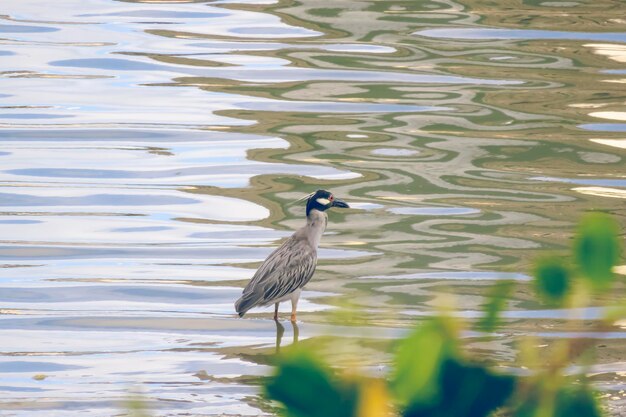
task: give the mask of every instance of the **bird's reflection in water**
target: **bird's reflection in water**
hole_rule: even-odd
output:
[[[283,325],[277,320],[275,320],[276,326],[276,353],[277,355],[280,351],[281,344],[285,329]],[[294,344],[298,343],[299,332],[299,328],[296,322],[290,321],[293,329],[293,339],[292,343]]]

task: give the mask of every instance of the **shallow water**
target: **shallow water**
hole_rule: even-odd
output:
[[[599,340],[593,379],[608,398],[613,415],[624,408],[624,327],[597,335],[584,326],[568,326],[574,316],[593,322],[603,313],[598,307],[574,311],[548,310],[532,300],[528,274],[534,256],[568,246],[576,220],[590,208],[611,212],[624,228],[626,224],[626,110],[623,91],[626,55],[626,8],[620,0],[553,2],[410,1],[279,2],[268,0],[235,2],[64,0],[51,5],[32,0],[5,3],[0,22],[0,407],[5,416],[109,416],[122,414],[130,390],[139,390],[157,415],[256,415],[272,412],[258,392],[276,346],[277,328],[268,309],[237,319],[232,304],[258,265],[280,241],[303,223],[304,207],[290,202],[317,188],[328,188],[354,208],[331,212],[316,275],[303,294],[297,328],[284,321],[283,347],[298,337],[300,343],[353,342],[366,367],[385,373],[389,342],[437,309],[439,294],[454,295],[459,316],[470,320],[479,316],[489,286],[500,277],[515,280],[519,285],[505,312],[506,326],[496,335],[466,334],[470,352],[515,367],[517,337],[531,334],[543,340],[584,335]],[[349,301],[359,312],[349,317],[336,312]],[[624,299],[623,286],[611,296],[613,305]],[[334,352],[328,360],[341,364],[345,353]]]

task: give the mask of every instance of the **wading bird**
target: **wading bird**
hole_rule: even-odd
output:
[[[312,276],[316,267],[317,257],[317,248],[327,224],[326,210],[332,207],[349,208],[346,203],[336,198],[327,190],[318,190],[302,199],[307,199],[306,212],[306,225],[298,230],[266,259],[254,275],[243,291],[242,296],[235,302],[235,308],[240,317],[253,307],[275,304],[274,319],[278,319],[279,302],[290,300],[292,306],[291,321],[295,323],[297,305],[302,288],[308,283]]]

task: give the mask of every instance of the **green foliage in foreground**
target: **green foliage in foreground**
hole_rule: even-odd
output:
[[[342,417],[352,415],[357,407],[357,400],[358,394],[356,385],[350,381],[337,379],[326,365],[319,361],[309,352],[302,350],[294,350],[283,358],[277,374],[272,381],[266,388],[270,396],[281,400],[289,411],[288,416],[333,417]]]
[[[593,390],[585,380],[584,371],[579,375],[566,375],[565,368],[583,357],[593,347],[589,338],[555,340],[549,357],[537,358],[536,343],[530,336],[520,341],[520,356],[529,372],[524,376],[494,370],[487,366],[469,360],[461,349],[462,340],[459,334],[463,323],[444,314],[423,323],[397,344],[391,373],[384,379],[362,376],[352,370],[333,370],[309,349],[293,346],[280,357],[273,377],[266,386],[267,396],[284,404],[283,415],[289,417],[383,417],[392,416],[415,417],[479,417],[492,415],[522,417],[593,417],[602,415]],[[547,304],[568,308],[585,307],[594,294],[609,291],[614,283],[613,268],[617,262],[620,251],[617,238],[617,227],[609,217],[599,214],[591,214],[582,220],[574,246],[574,259],[570,262],[558,257],[541,258],[534,271],[535,288],[539,297]],[[478,330],[492,332],[497,326],[514,283],[502,282],[495,285],[485,306],[485,315],[475,324]],[[593,330],[603,331],[615,317],[595,322]]]

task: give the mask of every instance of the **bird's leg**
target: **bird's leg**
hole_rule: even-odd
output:
[[[296,312],[297,308],[298,298],[292,298],[291,301],[292,307],[291,318],[291,322],[296,322]]]
[[[297,344],[299,340],[299,328],[296,322],[294,321],[290,324],[292,324],[293,330],[293,344]]]
[[[276,320],[275,322],[276,324],[276,345],[275,352],[277,355],[280,351],[280,347],[282,339],[284,332],[284,327],[280,322]]]
[[[275,304],[274,318],[273,316],[274,320],[278,320],[278,312],[279,308],[279,304],[278,302],[276,303]]]

